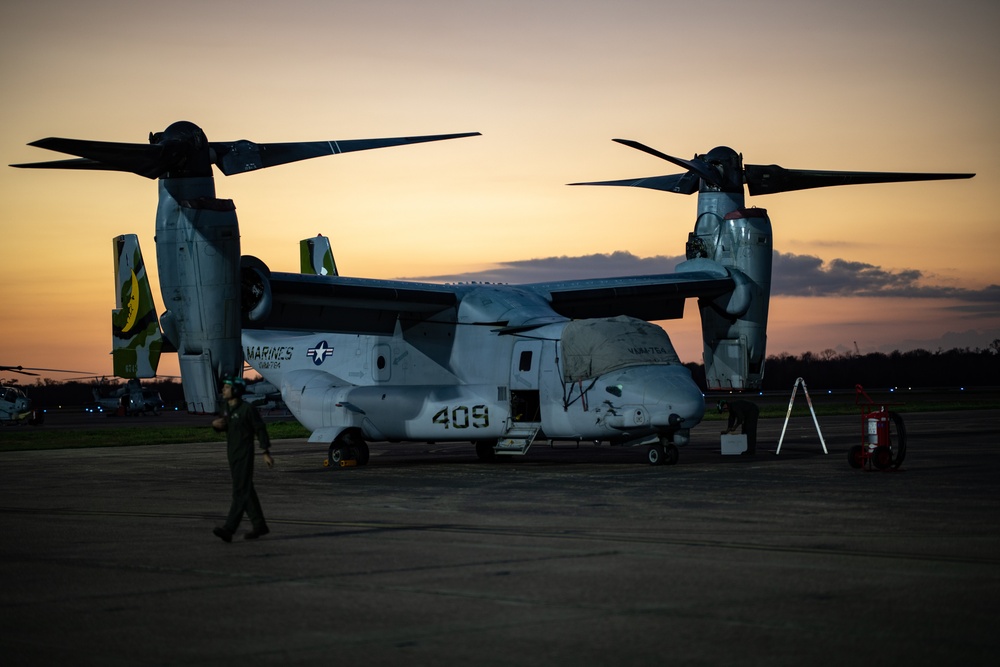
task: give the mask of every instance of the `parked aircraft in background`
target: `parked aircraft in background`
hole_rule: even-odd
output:
[[[0,425],[16,424],[41,425],[44,421],[44,411],[36,406],[20,387],[14,386],[0,386]],[[86,373],[81,371],[17,366],[0,365],[0,372],[9,372],[29,376],[38,376],[40,372],[71,373]]]
[[[84,408],[90,412],[100,413],[113,416],[157,415],[164,407],[163,399],[156,390],[143,387],[139,378],[132,378],[123,384],[108,388],[105,383],[101,382],[93,390],[94,402]]]

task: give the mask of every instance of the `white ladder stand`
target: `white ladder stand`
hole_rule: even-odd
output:
[[[791,413],[799,385],[801,384],[818,435],[825,455],[829,453],[825,444],[813,405],[803,378],[799,376],[796,380],[789,402],[785,420],[775,454],[779,454]]]

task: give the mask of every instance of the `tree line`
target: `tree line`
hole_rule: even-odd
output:
[[[867,387],[906,387],[911,388],[950,387],[983,387],[1000,385],[1000,339],[995,339],[987,349],[958,348],[933,352],[921,349],[904,352],[858,354],[854,353],[839,353],[831,349],[818,353],[807,352],[800,355],[783,354],[766,357],[763,389],[786,389],[793,386],[797,377],[805,378],[810,389],[852,390],[858,384]],[[78,407],[94,402],[93,392],[95,388],[106,394],[110,386],[91,382],[73,381],[61,382],[40,378],[33,383],[21,384],[16,378],[0,378],[3,386],[20,386],[39,407]],[[184,407],[183,391],[180,382],[172,379],[143,380],[143,386],[159,392],[167,408]],[[694,379],[702,389],[706,389],[704,364],[687,363]]]
[[[1000,385],[1000,339],[995,339],[987,349],[958,348],[933,352],[921,349],[904,352],[858,354],[854,353],[839,353],[831,349],[818,353],[807,352],[797,356],[786,353],[766,358],[762,389],[790,389],[799,377],[804,378],[811,389],[851,390],[859,384],[865,387],[980,387]],[[704,391],[706,387],[704,364],[687,364],[695,380]]]

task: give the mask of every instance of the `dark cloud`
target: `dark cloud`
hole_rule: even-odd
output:
[[[774,252],[772,294],[790,296],[835,296],[945,299],[956,301],[955,310],[972,313],[1000,312],[1000,285],[991,285],[979,290],[927,284],[921,271],[913,269],[892,271],[867,263],[836,259],[826,263],[814,256]]]
[[[913,289],[922,276],[919,270],[909,270],[895,273],[870,264],[839,259],[835,259],[825,264],[819,257],[774,252],[772,287],[774,293],[792,296],[889,296],[891,292]],[[901,296],[897,292],[891,296]]]
[[[927,284],[921,271],[914,269],[894,271],[867,263],[838,259],[825,262],[819,257],[774,251],[773,262],[772,296],[924,298],[953,300],[955,311],[971,314],[994,314],[1000,311],[1000,285],[994,285],[978,290]],[[684,256],[640,258],[628,252],[607,253],[573,257],[566,256],[504,262],[491,269],[471,273],[420,277],[414,279],[433,282],[483,282],[515,284],[621,276],[670,273],[684,260]]]
[[[620,251],[608,254],[596,254],[574,257],[565,256],[504,262],[491,269],[471,273],[419,277],[410,279],[432,282],[483,282],[517,284],[593,278],[671,273],[680,262],[684,261],[684,256],[672,257],[659,256],[647,258],[640,258],[628,252]]]

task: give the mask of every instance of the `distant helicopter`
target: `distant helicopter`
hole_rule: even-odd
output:
[[[262,415],[289,413],[288,409],[283,400],[280,389],[267,380],[261,379],[254,382],[248,381],[243,399],[257,407]]]
[[[105,391],[106,382],[98,381],[98,386],[93,389],[94,402],[85,407],[85,411],[114,416],[158,415],[164,406],[163,398],[156,390],[143,387],[139,378],[130,378],[127,382]]]
[[[17,424],[39,426],[44,422],[45,415],[44,411],[34,406],[33,402],[19,386],[0,386],[0,424],[5,425]],[[86,372],[57,369],[24,367],[20,365],[16,366],[0,365],[0,372],[11,372],[29,376],[39,376],[37,372],[76,373],[84,373]]]
[[[302,241],[303,274],[271,272],[261,259],[240,256],[239,229],[232,200],[216,199],[212,165],[229,175],[340,152],[472,136],[478,133],[342,142],[259,144],[247,141],[210,142],[198,126],[183,120],[149,137],[150,144],[128,144],[48,138],[30,145],[74,155],[77,159],[12,166],[126,171],[159,180],[156,238],[161,295],[167,310],[160,319],[165,342],[177,350],[189,412],[215,412],[220,378],[239,374],[244,360],[279,389],[292,414],[311,431],[310,441],[327,445],[329,461],[369,461],[367,441],[473,441],[480,458],[525,453],[536,439],[644,446],[650,464],[674,463],[705,411],[705,399],[662,329],[648,322],[682,317],[685,299],[697,297],[702,321],[706,374],[711,390],[757,388],[763,376],[772,251],[771,224],[764,209],[745,207],[743,185],[755,194],[846,184],[962,178],[972,174],[917,174],[786,170],[777,166],[743,165],[740,154],[724,146],[685,161],[628,140],[620,142],[683,167],[684,174],[590,184],[641,186],[685,194],[699,193],[698,216],[687,243],[687,260],[671,274],[514,285],[470,284],[444,285],[338,276],[326,237]],[[123,303],[142,303],[138,247],[126,236],[116,238],[116,258],[132,267],[116,276]],[[123,343],[146,361],[153,348],[124,331]],[[148,321],[146,313],[127,309],[127,322]]]

